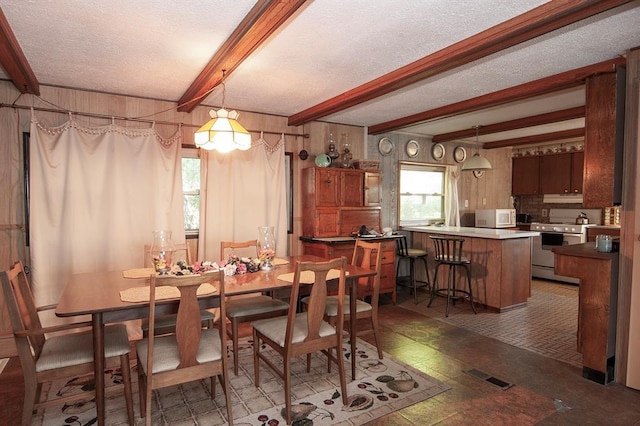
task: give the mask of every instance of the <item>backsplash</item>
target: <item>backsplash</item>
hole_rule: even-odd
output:
[[[533,222],[540,222],[544,223],[549,221],[549,217],[542,217],[542,210],[546,208],[547,212],[552,208],[555,209],[578,209],[583,205],[574,203],[560,204],[561,203],[545,204],[543,201],[543,195],[523,195],[523,196],[514,196],[514,206],[518,213],[522,213],[531,214]]]

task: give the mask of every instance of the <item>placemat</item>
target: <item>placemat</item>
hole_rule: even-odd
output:
[[[313,284],[315,281],[315,273],[312,271],[302,271],[300,275],[300,282],[307,284]],[[327,274],[327,280],[336,279],[340,277],[340,271],[336,269],[330,269]],[[284,274],[278,276],[277,279],[293,283],[294,279],[294,272],[290,273]],[[346,271],[345,275],[348,275],[348,271]]]
[[[123,302],[148,302],[150,299],[150,286],[143,286],[141,287],[135,287],[124,290],[120,292],[120,297]],[[179,290],[175,287],[171,286],[161,286],[156,288],[156,300],[179,298],[180,294]],[[217,289],[209,283],[204,283],[198,288],[197,295],[200,296],[208,295],[217,292]]]
[[[151,275],[155,275],[155,269],[153,268],[138,268],[134,269],[124,270],[122,273],[124,278],[147,278]]]
[[[273,265],[275,266],[287,264],[289,263],[289,261],[285,259],[279,258],[274,258],[272,262]]]

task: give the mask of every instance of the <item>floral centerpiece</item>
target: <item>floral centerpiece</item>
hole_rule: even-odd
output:
[[[226,276],[230,276],[256,272],[260,270],[260,264],[261,262],[259,258],[240,257],[231,253],[227,259],[216,262],[206,261],[197,262],[192,265],[187,265],[185,261],[178,261],[171,272],[176,275],[184,275],[201,274],[222,269]]]
[[[231,254],[226,261],[221,261],[217,262],[218,266],[223,269],[226,276],[230,276],[238,274],[243,274],[257,272],[260,268],[260,263],[259,259],[257,259],[246,257],[239,257],[233,254]]]

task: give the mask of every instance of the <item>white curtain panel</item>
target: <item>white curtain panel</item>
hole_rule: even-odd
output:
[[[30,243],[32,266],[32,284],[38,305],[56,303],[71,274],[99,271],[121,270],[143,266],[143,245],[153,243],[153,230],[166,229],[173,231],[173,243],[184,242],[183,199],[181,177],[181,150],[179,133],[169,139],[162,139],[153,128],[138,130],[111,125],[100,127],[83,127],[72,119],[58,127],[46,127],[32,116],[30,147]],[[101,283],[88,282],[87,285],[97,286]]]
[[[285,174],[284,134],[276,145],[270,146],[262,137],[254,142],[250,150],[221,154],[216,151],[201,151],[202,175],[200,218],[199,260],[221,261],[220,241],[230,241],[241,242],[258,238],[258,226],[274,226],[276,237],[276,256],[287,256],[287,216]]]
[[[460,226],[459,202],[458,195],[458,181],[460,174],[456,167],[447,166],[446,192],[447,196],[445,198],[445,224],[448,226]]]

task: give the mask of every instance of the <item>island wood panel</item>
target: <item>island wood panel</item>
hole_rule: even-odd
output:
[[[472,288],[476,302],[501,312],[524,305],[531,294],[531,238],[497,239],[464,237],[463,255],[470,258],[471,266]],[[443,235],[420,232],[413,232],[413,247],[426,249],[429,254],[428,260],[431,278],[435,275],[434,248],[428,235]],[[447,277],[447,268],[441,266],[438,279],[439,287],[445,286]],[[457,277],[457,282],[462,284],[461,270]]]
[[[578,325],[578,349],[583,355],[583,377],[588,378],[602,384],[610,383],[614,378],[615,342],[617,302],[618,254],[597,253],[591,244],[583,244],[576,256],[564,250],[562,254],[555,250],[555,273],[580,279]]]

